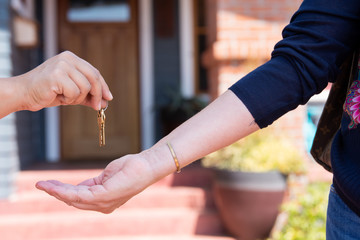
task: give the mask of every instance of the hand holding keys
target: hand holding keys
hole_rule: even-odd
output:
[[[98,118],[99,134],[99,145],[100,147],[105,146],[105,118],[106,120],[105,111],[107,108],[107,106],[104,110],[102,107],[102,109],[98,111],[97,118]]]

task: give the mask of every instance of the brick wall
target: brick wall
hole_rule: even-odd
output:
[[[203,57],[203,63],[207,67],[210,80],[210,95],[214,98],[225,91],[231,85],[249,72],[269,59],[274,46],[281,38],[282,29],[289,23],[291,17],[301,4],[302,0],[208,0],[207,4],[208,12],[208,48]],[[305,118],[305,107],[299,107],[298,109],[284,116],[274,124],[274,128],[291,137],[300,148],[304,149],[302,129],[303,122]]]
[[[217,39],[214,45],[214,52],[217,58],[226,59],[245,59],[250,58],[261,59],[267,59],[272,51],[274,45],[281,37],[281,32],[284,26],[288,23],[293,12],[299,7],[300,0],[219,0],[217,10]]]

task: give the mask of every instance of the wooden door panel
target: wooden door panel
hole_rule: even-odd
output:
[[[96,116],[97,112],[92,109],[82,106],[67,106],[61,108],[61,123],[62,155],[63,159],[111,159],[129,153],[140,151],[139,112],[137,41],[137,27],[133,10],[132,12],[132,20],[128,23],[86,23],[76,24],[67,22],[66,17],[67,1],[59,1],[60,50],[69,50],[86,60],[97,68],[102,74],[109,86],[114,97],[109,106],[106,112],[106,146],[101,148],[98,145],[98,129]],[[131,0],[132,8],[136,7],[136,1]]]

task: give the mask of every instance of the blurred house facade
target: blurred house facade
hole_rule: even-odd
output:
[[[107,161],[129,153],[134,153],[150,146],[163,135],[160,109],[171,101],[170,92],[177,92],[186,97],[203,94],[212,99],[222,93],[233,83],[260,64],[268,60],[274,45],[281,37],[281,31],[300,4],[302,0],[125,0],[94,0],[90,1],[70,0],[0,0],[0,70],[1,78],[20,74],[33,68],[45,60],[64,50],[69,50],[88,61],[100,70],[109,85],[114,97],[106,113],[106,147],[99,149],[98,144],[98,129],[95,110],[79,106],[56,107],[36,112],[20,112],[0,120],[0,128],[7,124],[15,128],[11,134],[0,133],[0,141],[13,141],[12,156],[21,168],[25,168],[39,161],[55,162],[60,161],[80,161],[85,162],[90,160]],[[275,126],[293,138],[301,149],[305,147],[303,125],[307,118],[307,107],[301,107],[281,119]],[[32,46],[24,46],[14,40],[20,36],[14,36],[15,17],[25,20],[30,20],[30,25],[37,31],[38,43]],[[5,143],[0,144],[1,161],[5,162],[7,148]],[[325,101],[321,98],[314,101],[314,106]]]

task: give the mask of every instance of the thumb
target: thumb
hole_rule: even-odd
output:
[[[78,186],[80,185],[87,186],[102,185],[102,179],[101,181],[103,174],[103,172],[101,175],[93,178],[90,178],[79,183]]]

